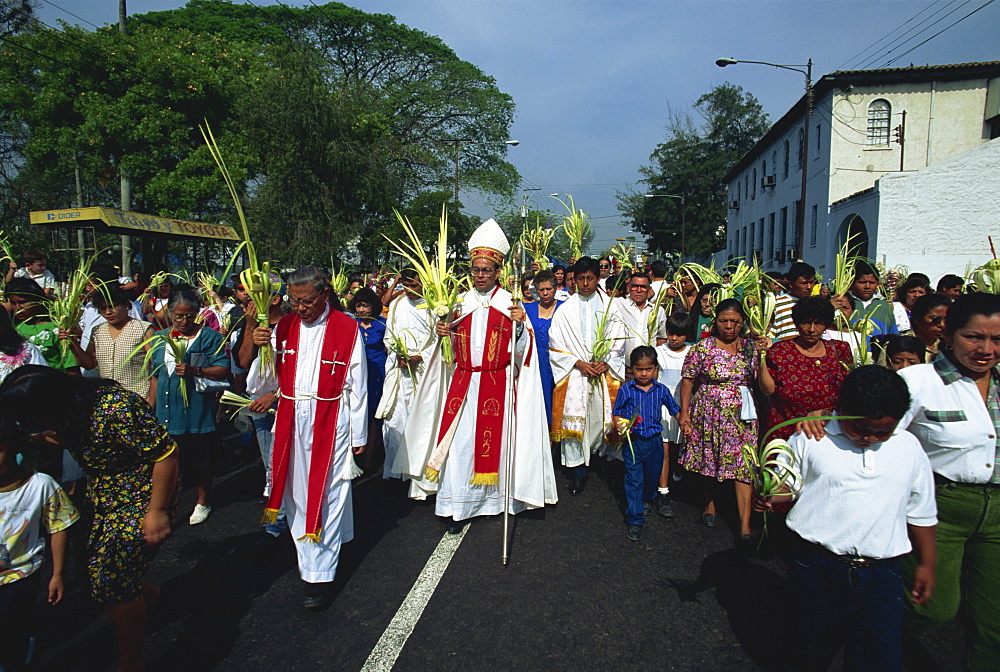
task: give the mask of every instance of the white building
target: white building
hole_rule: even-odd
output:
[[[900,266],[925,273],[933,279],[949,273],[964,277],[970,267],[979,266],[992,257],[989,240],[992,235],[995,246],[1000,247],[1000,137],[918,171],[889,173],[880,178],[873,187],[831,204],[829,221],[846,223],[847,227],[861,228],[853,222],[860,220],[870,235],[868,256],[890,268]]]
[[[862,255],[875,257],[880,249],[890,267],[903,262],[915,271],[930,267],[921,253],[908,253],[905,260],[892,261],[889,249],[897,240],[879,241],[872,222],[860,213],[830,206],[851,196],[860,209],[865,190],[872,189],[880,178],[890,173],[903,175],[924,169],[1000,136],[1000,61],[981,63],[835,72],[821,78],[813,87],[814,101],[810,121],[808,152],[802,145],[806,100],[804,95],[725,176],[729,202],[726,257],[733,258],[758,256],[765,270],[783,271],[798,257],[811,264],[826,278],[833,276],[834,256],[848,236]],[[796,223],[801,191],[803,153],[806,157],[807,183],[803,244],[800,249]],[[872,192],[869,198],[924,198],[924,191],[887,193]],[[969,251],[980,252],[981,243],[967,240]],[[937,215],[956,221],[957,215],[939,211]],[[941,171],[928,174],[927,181],[946,174]],[[933,256],[935,240],[928,240],[927,248]]]

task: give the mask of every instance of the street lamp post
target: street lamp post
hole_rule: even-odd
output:
[[[650,198],[663,197],[679,199],[681,203],[681,251],[679,261],[682,262],[686,254],[686,235],[685,212],[685,198],[684,194],[656,194],[649,193],[644,194],[644,198]]]
[[[783,69],[795,71],[805,76],[806,107],[804,121],[802,159],[802,170],[799,205],[796,220],[797,234],[797,257],[801,261],[804,251],[806,198],[809,145],[809,136],[813,98],[813,92],[811,76],[812,64],[811,58],[805,65],[793,64],[778,64],[760,61],[744,60],[738,60],[731,58],[719,58],[715,62],[718,67],[725,67],[732,64],[743,63],[760,64]]]

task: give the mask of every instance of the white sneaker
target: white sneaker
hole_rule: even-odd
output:
[[[189,519],[189,525],[196,525],[204,522],[212,511],[212,506],[197,504],[194,509],[194,510]]]

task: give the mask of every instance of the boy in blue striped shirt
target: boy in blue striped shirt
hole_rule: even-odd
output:
[[[663,461],[661,409],[664,405],[672,416],[681,410],[667,387],[658,381],[658,364],[655,348],[648,346],[639,346],[632,351],[630,361],[634,378],[620,387],[614,406],[612,422],[616,432],[621,432],[631,423],[627,430],[631,440],[621,446],[625,469],[624,485],[627,504],[626,512],[627,538],[633,541],[640,541],[645,517],[652,513]]]

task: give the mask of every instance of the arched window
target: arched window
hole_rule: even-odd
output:
[[[768,175],[767,168],[767,163],[765,159],[763,162],[762,160],[761,171],[761,176],[762,180]]]
[[[739,202],[741,201],[741,186],[740,182],[736,179],[736,190],[735,199],[738,203]]]
[[[755,199],[757,190],[757,179],[758,181],[757,173],[757,169],[754,167],[752,175],[751,195],[751,199]]]
[[[783,143],[783,162],[782,179],[787,179],[789,172],[790,150],[789,141],[786,139]]]
[[[868,111],[867,140],[868,145],[873,146],[888,146],[890,141],[890,133],[891,105],[886,99],[876,99],[869,104]]]
[[[801,167],[803,163],[804,153],[805,148],[804,143],[804,132],[801,127],[798,131],[798,152],[797,156],[798,164]]]
[[[744,177],[744,193],[745,197],[750,198],[749,176],[748,172]]]

